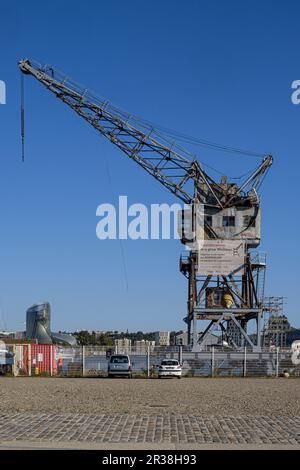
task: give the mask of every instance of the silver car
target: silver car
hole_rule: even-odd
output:
[[[182,373],[182,367],[178,360],[172,359],[165,359],[163,360],[162,360],[161,364],[158,369],[158,377],[159,379],[163,377],[176,377],[180,380]]]
[[[114,354],[110,356],[108,364],[108,377],[121,376],[125,376],[129,378],[132,378],[132,372],[130,360],[129,356],[126,354]]]

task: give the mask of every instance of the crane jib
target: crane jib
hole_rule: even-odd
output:
[[[179,148],[176,144],[168,142],[168,139],[148,124],[110,104],[107,100],[93,96],[87,89],[78,85],[67,77],[50,66],[38,64],[28,59],[19,61],[19,67],[22,73],[34,77],[85,120],[129,157],[186,204],[190,204],[196,199],[205,204],[210,204],[221,210],[227,207],[240,204],[252,204],[255,199],[255,193],[264,175],[272,163],[272,156],[267,156],[244,183],[239,186],[231,184],[229,193],[228,187],[217,183],[214,179],[203,170],[201,163],[194,158],[184,149]],[[24,160],[24,85],[22,84],[21,124],[22,144],[22,157]]]

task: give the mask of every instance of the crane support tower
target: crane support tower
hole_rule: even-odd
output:
[[[273,159],[271,155],[265,155],[256,169],[239,185],[223,177],[217,183],[204,169],[200,162],[183,148],[167,139],[165,133],[156,129],[147,122],[127,113],[112,105],[109,101],[94,96],[86,89],[78,85],[52,67],[26,59],[19,61],[21,73],[33,76],[60,100],[71,108],[118,148],[157,180],[172,193],[185,203],[185,208],[179,216],[179,230],[182,242],[187,249],[180,259],[180,270],[188,280],[187,314],[184,319],[187,324],[189,345],[195,350],[204,350],[209,334],[213,329],[220,328],[226,337],[226,341],[239,348],[229,331],[235,330],[235,339],[238,331],[243,346],[248,345],[254,350],[259,351],[261,346],[262,292],[260,292],[265,273],[265,261],[251,253],[260,245],[260,226],[261,222],[260,201],[258,190],[266,173],[272,164]],[[257,330],[254,343],[247,332],[247,322],[255,318]],[[197,330],[198,320],[205,321],[205,327],[200,335]],[[226,328],[230,322],[234,328]],[[22,134],[24,137],[24,128],[22,124]]]

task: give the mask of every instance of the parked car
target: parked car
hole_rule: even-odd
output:
[[[126,354],[112,354],[109,359],[108,366],[108,377],[121,376],[127,376],[128,378],[132,378],[132,370],[130,361],[130,357]]]
[[[165,359],[163,360],[162,360],[161,364],[158,369],[158,377],[159,379],[163,377],[176,377],[180,380],[182,373],[182,367],[178,360],[172,359]]]

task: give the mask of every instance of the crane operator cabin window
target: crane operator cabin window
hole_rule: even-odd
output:
[[[235,216],[223,216],[223,227],[234,227],[235,225]]]

